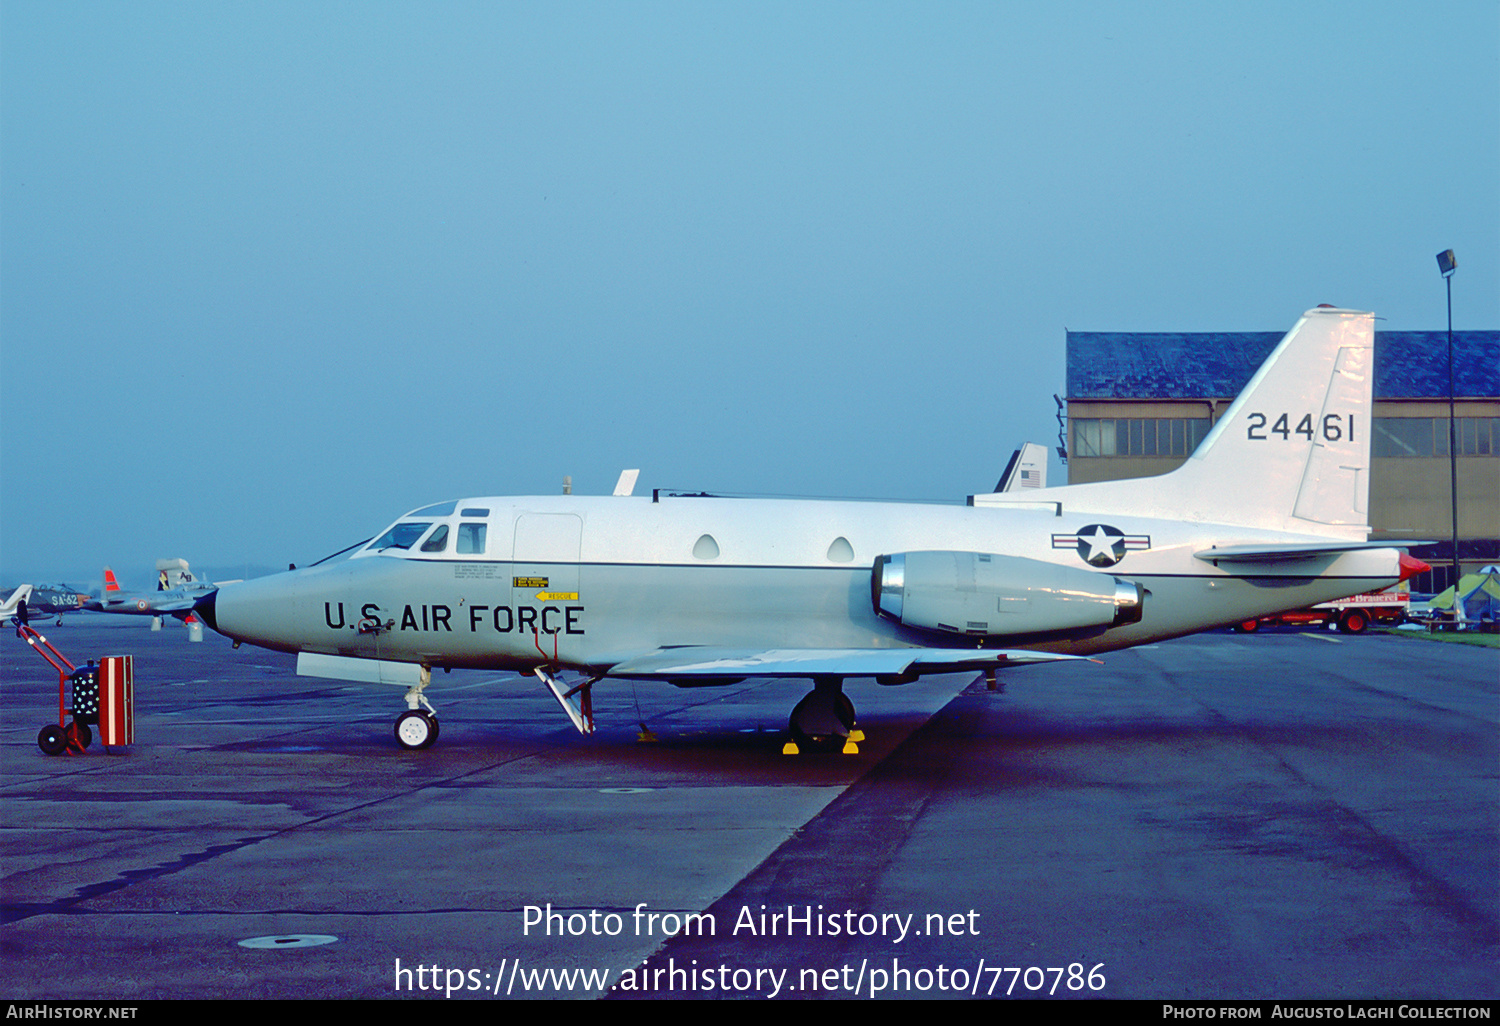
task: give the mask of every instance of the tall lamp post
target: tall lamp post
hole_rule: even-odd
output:
[[[1447,288],[1448,328],[1448,393],[1450,413],[1449,425],[1450,491],[1451,504],[1453,583],[1455,591],[1455,611],[1458,598],[1457,586],[1461,577],[1458,548],[1458,514],[1456,464],[1456,436],[1454,366],[1451,278],[1456,267],[1454,251],[1448,250],[1437,255],[1438,266]]]

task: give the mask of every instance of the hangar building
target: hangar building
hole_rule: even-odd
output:
[[[1184,461],[1283,336],[1282,332],[1224,333],[1067,332],[1067,448],[1069,483],[1152,476],[1168,472]],[[1434,539],[1442,543],[1411,550],[1435,568],[1413,581],[1413,591],[1438,591],[1451,584],[1451,517],[1449,457],[1447,331],[1376,332],[1370,504],[1373,537]],[[1454,331],[1459,557],[1465,573],[1500,561],[1500,331]]]

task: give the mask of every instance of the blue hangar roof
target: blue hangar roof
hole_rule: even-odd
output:
[[[1218,333],[1067,332],[1067,398],[1072,399],[1201,399],[1234,397],[1285,334],[1281,332]],[[1447,361],[1447,331],[1376,332],[1374,395],[1376,399],[1445,398],[1448,394]],[[1455,394],[1462,398],[1500,398],[1500,331],[1454,331]]]

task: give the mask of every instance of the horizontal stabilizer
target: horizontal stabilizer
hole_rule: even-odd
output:
[[[610,677],[638,679],[780,677],[805,678],[819,676],[854,677],[919,675],[925,673],[977,671],[1010,665],[1073,659],[1080,657],[1022,650],[903,648],[881,649],[787,649],[759,650],[692,646],[663,649],[616,664],[607,672]]]

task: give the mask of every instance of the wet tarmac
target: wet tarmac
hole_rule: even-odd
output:
[[[1019,669],[998,695],[960,675],[892,688],[849,682],[867,739],[858,755],[782,756],[786,715],[805,687],[771,680],[703,690],[616,683],[595,690],[596,735],[581,738],[535,679],[473,672],[439,675],[428,692],[443,726],[433,749],[407,753],[391,737],[401,689],[295,677],[292,658],[209,637],[194,645],[175,621],[157,633],[138,620],[86,614],[42,631],[75,661],[128,652],[136,657],[136,744],[50,758],[36,747],[37,729],[56,715],[56,675],[9,632],[0,638],[5,715],[0,731],[4,991],[10,999],[667,997],[1428,998],[1500,997],[1500,651],[1382,635],[1351,638],[1314,632],[1196,636],[1081,663]]]

